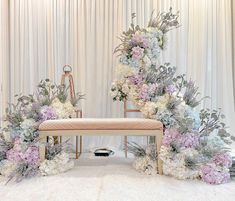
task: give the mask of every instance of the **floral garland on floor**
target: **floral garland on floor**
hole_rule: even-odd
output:
[[[234,138],[226,130],[226,126],[222,121],[224,117],[220,111],[214,110],[204,109],[199,112],[194,108],[200,104],[198,88],[193,81],[187,81],[184,75],[176,75],[176,68],[167,63],[159,65],[159,56],[166,46],[166,33],[171,30],[179,26],[178,19],[179,14],[173,14],[171,9],[166,13],[162,13],[156,16],[152,15],[147,28],[141,28],[132,24],[128,31],[123,33],[120,38],[121,43],[114,51],[119,53],[119,64],[117,68],[119,78],[113,82],[111,89],[111,94],[114,101],[118,100],[120,101],[129,100],[144,114],[146,118],[154,118],[161,121],[164,125],[165,130],[163,142],[160,156],[163,161],[163,170],[165,175],[169,175],[181,179],[194,179],[199,178],[208,183],[213,184],[219,184],[227,182],[230,179],[229,168],[232,164],[232,160],[228,148]]]
[[[64,85],[59,85],[54,84],[48,79],[41,81],[37,87],[36,93],[33,95],[16,95],[17,103],[9,106],[6,111],[6,119],[7,126],[2,129],[2,134],[0,134],[0,175],[2,175],[9,178],[9,180],[14,179],[17,181],[40,174],[43,175],[49,175],[63,172],[73,167],[73,161],[70,160],[69,155],[66,151],[69,148],[68,143],[58,144],[54,146],[53,138],[52,137],[47,145],[47,151],[46,160],[40,163],[39,156],[39,140],[38,127],[43,121],[64,118],[70,118],[75,112],[75,107],[83,95],[78,94],[71,100],[68,99],[67,90]]]

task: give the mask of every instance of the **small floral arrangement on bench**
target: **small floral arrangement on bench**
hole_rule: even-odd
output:
[[[65,171],[73,167],[73,162],[69,159],[69,155],[65,152],[68,147],[68,143],[59,144],[54,146],[54,142],[51,138],[47,145],[47,159],[40,164],[39,155],[39,140],[38,127],[42,121],[65,118],[69,118],[73,116],[75,112],[75,108],[79,101],[84,96],[79,93],[71,100],[68,99],[66,86],[53,84],[49,79],[44,79],[38,85],[35,94],[26,96],[27,95],[16,95],[17,100],[15,104],[11,104],[6,110],[5,120],[7,125],[2,129],[2,133],[0,135],[0,174],[10,179],[8,180],[14,179],[18,182],[25,178],[34,176],[40,174],[45,175],[54,174]]]

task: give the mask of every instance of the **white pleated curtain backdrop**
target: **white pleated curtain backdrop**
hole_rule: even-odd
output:
[[[141,26],[146,25],[153,9],[157,11],[167,11],[171,5],[174,11],[179,10],[181,27],[169,33],[169,37],[167,50],[162,55],[161,62],[170,62],[178,68],[178,73],[185,73],[187,77],[195,80],[199,86],[202,96],[208,95],[212,98],[204,101],[201,107],[217,108],[221,107],[227,118],[227,122],[230,126],[232,131],[235,131],[234,124],[235,120],[232,69],[232,42],[231,1],[210,0],[206,1],[202,0],[193,1],[181,0],[95,0],[40,0],[10,0],[9,8],[10,12],[10,50],[5,51],[2,44],[0,51],[4,58],[10,58],[0,60],[1,76],[2,85],[5,86],[1,96],[1,105],[14,100],[14,94],[25,93],[32,93],[40,80],[47,77],[59,83],[63,64],[70,64],[73,68],[73,73],[76,90],[86,94],[86,99],[82,101],[81,106],[84,112],[84,117],[123,117],[123,105],[117,102],[113,103],[109,93],[111,83],[115,76],[115,67],[118,61],[112,51],[119,43],[118,37],[122,31],[127,29],[131,21],[131,13],[135,12],[137,16],[135,22]],[[84,147],[88,149],[100,146],[121,147],[121,137],[84,137]],[[140,143],[146,142],[145,138],[132,138],[130,140],[136,140]],[[1,12],[1,17],[8,17]],[[7,4],[8,0],[1,0]]]

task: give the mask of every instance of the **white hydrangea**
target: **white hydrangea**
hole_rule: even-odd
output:
[[[130,90],[129,84],[126,82],[122,85],[122,92],[126,94],[128,94]]]
[[[179,114],[181,118],[184,118],[184,115],[186,111],[191,107],[187,105],[186,105],[185,101],[182,101],[177,107],[177,113]]]
[[[70,101],[66,101],[65,103],[61,103],[59,99],[57,98],[55,98],[52,102],[51,106],[55,109],[56,113],[60,119],[65,119],[70,117],[74,115],[74,108]]]
[[[130,85],[130,88],[128,96],[129,100],[133,102],[135,104],[138,102],[139,98],[139,93],[137,87],[133,85]]]
[[[152,160],[151,159],[150,157],[146,155],[147,156],[141,157],[137,157],[134,162],[133,165],[133,166],[137,171],[142,172],[148,175],[156,175],[157,173],[157,162]]]
[[[31,118],[29,119],[25,119],[20,125],[20,127],[24,130],[28,130],[35,126],[36,124],[35,120]]]
[[[117,67],[117,74],[122,77],[128,77],[133,75],[137,73],[137,69],[129,66],[130,65],[119,64]]]
[[[53,160],[45,160],[41,163],[39,168],[40,172],[43,176],[51,175],[55,175],[60,173],[65,172],[73,168],[74,166],[74,161],[69,159],[69,154],[64,152],[61,152],[61,153],[55,156]]]
[[[161,152],[160,157],[163,161],[163,173],[166,175],[172,176],[178,179],[183,179],[181,180],[188,179],[194,179],[198,178],[200,173],[198,169],[197,168],[193,169],[189,169],[189,168],[185,166],[185,158],[188,157],[195,157],[199,154],[198,153],[195,149],[187,149],[183,150],[179,153],[172,153],[169,148],[162,146],[161,148]]]
[[[166,106],[169,101],[170,97],[170,95],[169,94],[165,94],[165,95],[159,97],[156,103],[155,103],[158,110],[158,111],[162,111],[166,110]]]
[[[147,68],[150,68],[152,63],[151,62],[150,58],[146,55],[145,55],[143,59],[143,61],[145,65],[143,65]]]
[[[4,160],[0,161],[0,175],[2,175],[5,177],[11,176],[9,175],[15,170],[17,165],[12,161],[7,160]]]
[[[156,113],[157,106],[156,103],[152,102],[148,101],[150,102],[146,102],[144,106],[140,109],[142,113],[143,113],[146,118],[154,118],[154,116]]]

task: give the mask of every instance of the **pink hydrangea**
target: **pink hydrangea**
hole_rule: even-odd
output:
[[[180,134],[177,130],[178,129],[174,129],[172,128],[170,129],[166,129],[164,135],[162,143],[163,145],[168,147],[168,145],[169,147],[171,143],[175,141],[179,138]]]
[[[39,161],[39,152],[38,147],[34,146],[29,146],[26,151],[21,149],[20,142],[19,138],[14,140],[14,145],[12,149],[11,149],[6,153],[8,161],[9,160],[17,163],[20,162],[25,162],[29,164],[30,165],[37,165]]]
[[[228,182],[230,178],[230,174],[229,174],[228,170],[222,169],[217,167],[216,164],[212,163],[213,164],[208,164],[203,166],[201,170],[201,176],[203,181],[210,184],[221,184],[226,183]]]
[[[150,84],[148,90],[149,94],[153,95],[154,93],[155,95],[156,89],[157,91],[158,84],[156,83],[154,84]]]
[[[131,41],[131,45],[136,46],[134,45],[138,45],[144,48],[146,48],[150,45],[148,45],[148,41],[143,35],[135,33],[132,38]]]
[[[224,166],[228,168],[231,167],[232,163],[232,157],[227,153],[217,153],[213,158],[213,162],[217,165]]]
[[[130,82],[134,85],[140,86],[142,83],[144,79],[143,75],[139,73],[139,74],[131,76],[128,78]]]
[[[43,121],[57,119],[58,117],[54,108],[50,106],[44,106],[41,108],[40,115],[40,119]]]
[[[176,89],[175,85],[168,85],[166,88],[166,92],[171,94],[177,91],[177,87]]]
[[[7,151],[6,155],[8,160],[16,162],[18,162],[22,161],[22,157],[23,155],[21,149],[20,143],[21,143],[19,138],[15,138],[14,140],[14,144],[13,148]]]
[[[199,146],[199,135],[196,133],[185,133],[187,134],[182,134],[179,140],[180,143],[182,147],[189,148],[195,148]]]
[[[132,57],[137,60],[139,60],[143,57],[144,53],[144,49],[139,47],[138,45],[137,47],[133,47],[132,50]]]
[[[33,165],[33,166],[38,164],[39,162],[39,152],[38,147],[34,146],[29,146],[25,153],[24,153],[23,157],[25,162],[26,162],[31,165]]]
[[[149,89],[147,85],[143,85],[140,90],[139,98],[143,100],[144,101],[150,100],[149,92],[148,91]]]
[[[15,162],[19,162],[22,161],[22,156],[23,156],[22,152],[19,151],[14,149],[13,147],[12,149],[8,150],[10,151],[7,151],[6,155],[8,160]]]

